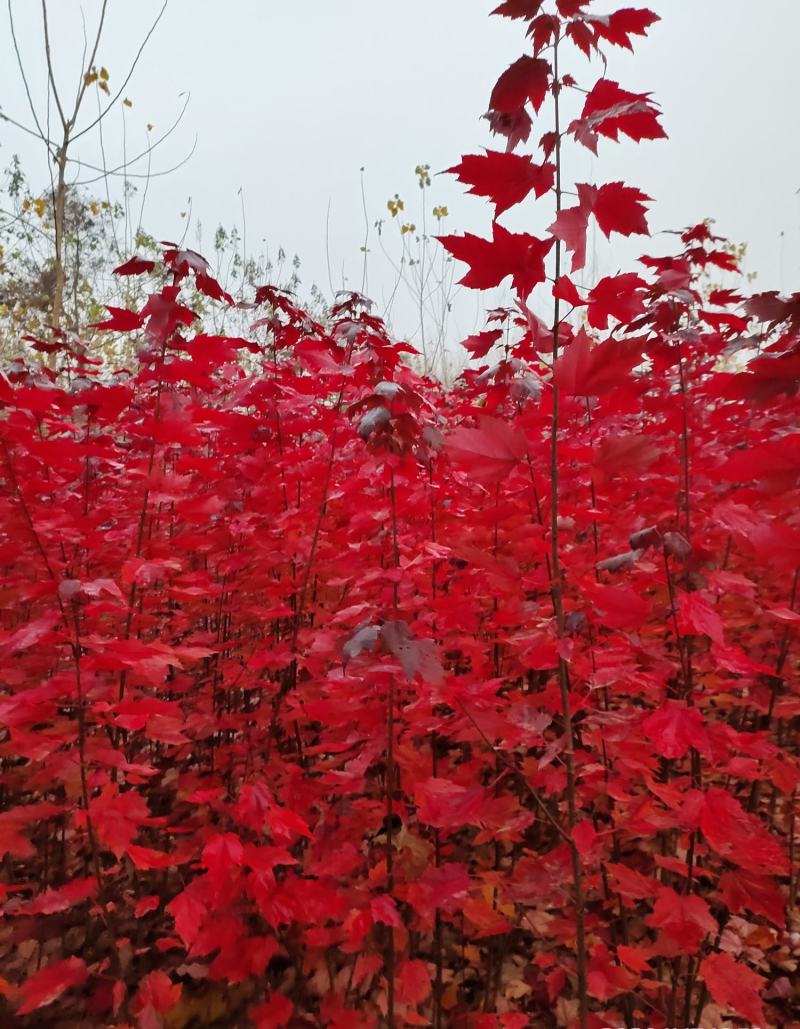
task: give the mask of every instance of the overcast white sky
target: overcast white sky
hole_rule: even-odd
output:
[[[369,224],[387,215],[386,200],[397,192],[407,200],[407,216],[420,224],[414,165],[427,162],[435,173],[493,141],[480,117],[496,77],[525,49],[522,24],[486,16],[494,4],[483,0],[290,0],[172,0],[127,91],[135,106],[126,114],[129,149],[144,139],[146,121],[165,128],[189,92],[192,96],[182,126],[154,159],[154,171],[178,161],[198,138],[193,158],[173,175],[151,181],[145,223],[158,238],[180,237],[189,199],[208,251],[216,224],[240,224],[244,197],[249,251],[265,240],[274,254],[279,246],[301,257],[303,289],[314,283],[329,294],[329,262],[334,286],[361,286],[364,227],[359,170],[363,167]],[[649,6],[663,17],[633,54],[611,51],[608,75],[633,91],[652,91],[662,106],[669,142],[617,146],[606,142],[595,164],[581,148],[565,154],[569,177],[600,182],[622,179],[656,198],[649,221],[653,231],[681,227],[710,215],[723,235],[749,244],[747,269],[757,274],[756,288],[800,289],[800,133],[798,129],[800,6],[798,0],[651,0]],[[108,67],[114,87],[161,4],[155,0],[112,0],[98,62]],[[74,81],[81,48],[81,8],[91,29],[100,7],[98,0],[51,0],[53,45],[60,82]],[[449,230],[487,231],[490,209],[445,176],[434,178],[428,204],[447,203]],[[44,98],[40,6],[35,0],[13,0],[20,43],[37,103]],[[0,103],[7,114],[30,121],[13,54],[6,13],[0,14]],[[0,165],[18,151],[35,182],[47,180],[42,149],[0,122]],[[644,249],[666,249],[668,236],[634,245],[600,243],[597,272],[612,273]],[[395,278],[370,229],[369,290],[380,303],[389,296]],[[510,227],[540,230],[548,221],[532,205],[504,219]],[[473,331],[476,303],[461,300],[452,333]],[[416,327],[410,304],[395,308],[395,330],[413,338]],[[107,151],[110,164],[120,153],[119,126],[108,130]],[[580,61],[574,66],[578,80],[590,86],[600,72]],[[96,136],[81,151],[87,161],[97,160]],[[600,13],[621,6],[597,2]],[[198,243],[194,228],[186,244]]]

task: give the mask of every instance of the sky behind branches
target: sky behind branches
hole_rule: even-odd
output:
[[[158,238],[184,240],[210,253],[217,224],[246,226],[247,250],[300,256],[302,289],[360,288],[364,282],[364,241],[367,236],[366,287],[382,312],[394,294],[393,329],[409,339],[418,340],[418,315],[413,300],[395,287],[400,238],[385,203],[397,193],[406,201],[405,219],[422,226],[415,165],[429,164],[433,178],[426,203],[429,232],[435,231],[432,207],[447,205],[446,231],[488,232],[490,208],[440,172],[482,146],[501,146],[480,118],[497,75],[525,49],[522,24],[486,16],[492,5],[481,0],[407,0],[400,6],[380,0],[227,0],[172,0],[126,92],[134,104],[130,109],[111,118],[103,140],[109,167],[146,147],[148,121],[156,135],[171,123],[189,93],[189,104],[180,126],[152,158],[153,173],[179,163],[197,141],[192,157],[174,173],[150,179],[143,223]],[[564,154],[566,177],[580,181],[626,181],[655,198],[650,217],[653,240],[598,242],[585,279],[627,268],[640,252],[667,252],[675,239],[662,233],[711,216],[719,233],[748,246],[746,270],[757,274],[753,289],[800,289],[800,135],[798,127],[800,4],[795,0],[651,0],[649,6],[663,18],[632,54],[611,50],[607,75],[633,91],[651,91],[661,105],[669,142],[601,145],[598,160],[573,145]],[[109,68],[113,91],[161,4],[152,0],[112,0],[97,63]],[[50,3],[57,78],[74,88],[83,41],[81,8],[90,33],[100,10],[99,0],[59,0]],[[40,6],[32,0],[13,0],[19,41],[36,105],[43,113],[45,92]],[[6,13],[0,29],[0,107],[27,125],[31,120],[13,53]],[[0,165],[18,153],[33,183],[43,187],[49,175],[42,145],[0,122]],[[457,299],[448,333],[452,342],[482,326],[482,308],[502,299],[502,290],[494,297],[463,295]],[[553,218],[546,201],[526,204],[502,218],[509,227],[540,233]],[[78,152],[87,164],[102,165],[97,134],[90,134]],[[587,87],[602,73],[579,58],[567,67]],[[97,177],[89,168],[75,169],[78,180]],[[137,220],[141,191],[130,216]],[[620,5],[597,3],[599,12]],[[103,194],[102,181],[87,187]],[[374,222],[384,220],[380,238]]]

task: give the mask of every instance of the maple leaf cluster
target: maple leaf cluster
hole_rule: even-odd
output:
[[[647,10],[594,14],[588,0],[506,0],[495,13],[525,23],[527,52],[501,76],[490,97],[489,121],[507,149],[466,156],[451,171],[495,207],[490,236],[445,236],[443,246],[469,266],[464,285],[483,290],[510,278],[515,298],[464,344],[476,362],[452,389],[419,374],[359,293],[340,294],[323,322],[314,320],[288,292],[266,285],[256,291],[251,339],[205,333],[191,298],[232,305],[201,255],[167,244],[159,263],[132,258],[117,273],[149,276],[154,288],[140,312],[111,308],[99,331],[133,333],[139,366],[112,375],[80,342],[33,342],[54,358],[48,365],[18,361],[0,376],[0,719],[1,1017],[22,1027],[73,1024],[155,1029],[193,1025],[354,1029],[407,1025],[519,1029],[530,1026],[789,1024],[797,997],[798,652],[800,299],[707,288],[709,272],[730,272],[736,262],[705,223],[683,231],[675,253],[585,286],[569,277],[581,270],[591,218],[605,234],[647,234],[646,196],[623,183],[576,184],[577,205],[562,205],[560,147],[663,137],[654,102],[601,77],[584,95],[582,113],[563,133],[541,132],[542,161],[514,152],[575,80],[558,68],[571,47],[581,61],[608,45],[628,47],[657,20]],[[496,218],[531,196],[552,208],[545,238],[508,231]]]

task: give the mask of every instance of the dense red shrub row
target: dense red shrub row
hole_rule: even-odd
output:
[[[141,312],[112,311],[107,328],[139,334],[139,369],[111,375],[77,347],[54,343],[60,372],[14,366],[0,380],[2,627],[0,634],[2,958],[4,1025],[403,1026],[720,1025],[727,1020],[789,1025],[796,1000],[797,799],[800,698],[797,686],[800,436],[794,425],[799,368],[799,300],[701,289],[706,269],[734,266],[705,225],[684,232],[679,253],[581,291],[560,267],[565,246],[578,270],[590,217],[606,232],[646,232],[644,195],[619,183],[577,186],[577,206],[563,209],[559,150],[568,137],[595,147],[599,137],[662,135],[653,103],[601,78],[568,131],[544,133],[544,165],[513,153],[539,107],[575,83],[558,72],[559,47],[627,44],[654,19],[644,11],[592,17],[587,3],[559,0],[552,15],[536,0],[508,0],[498,13],[527,20],[534,49],[502,75],[492,96],[492,125],[509,137],[509,152],[465,157],[455,171],[500,212],[533,192],[556,203],[556,220],[544,241],[493,224],[493,240],[449,236],[442,242],[470,267],[465,283],[483,289],[512,275],[518,302],[466,343],[478,360],[504,340],[501,358],[447,389],[414,373],[359,295],[341,296],[326,325],[314,324],[289,295],[265,286],[256,297],[267,344],[194,333],[193,290],[228,304],[199,255],[168,247],[160,267],[134,259],[119,273],[151,275],[156,287]],[[527,305],[534,289],[555,307],[547,325]]]

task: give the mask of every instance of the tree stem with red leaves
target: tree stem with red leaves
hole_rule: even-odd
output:
[[[394,891],[394,813],[393,805],[396,773],[394,752],[396,691],[395,675],[391,674],[389,680],[389,685],[387,705],[387,747],[385,796],[386,794],[386,856],[387,878],[386,884],[387,894],[391,896]],[[385,961],[387,984],[387,1029],[395,1029],[395,963],[394,928],[390,925],[387,930],[386,957]],[[389,492],[391,508],[391,523],[393,562],[396,571],[400,568],[397,510],[394,469],[390,467],[390,477]],[[393,594],[394,616],[397,617],[399,602],[399,585],[396,575],[393,584]]]
[[[559,390],[554,381],[550,442],[551,528],[551,553],[552,593],[558,638],[563,640],[565,628],[559,549],[559,451],[558,447],[559,427]],[[576,922],[576,943],[577,985],[580,1028],[586,1029],[588,1022],[588,1002],[586,966],[585,912],[583,879],[580,854],[570,835],[570,847]],[[576,783],[574,760],[575,737],[570,705],[568,668],[563,657],[558,655],[558,676],[566,745],[564,756],[567,780],[568,827],[571,831],[577,822]],[[562,207],[560,93],[558,58],[559,35],[554,43],[553,86],[555,121],[556,210],[559,214]],[[554,301],[554,313],[552,343],[552,361],[554,367],[559,353],[560,302],[557,297]],[[555,281],[559,279],[561,272],[561,241],[556,238],[555,253]]]

